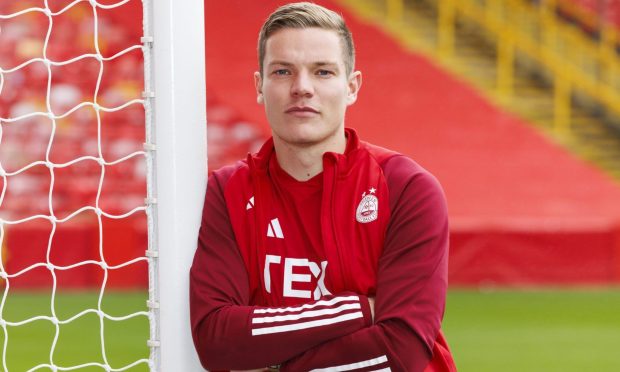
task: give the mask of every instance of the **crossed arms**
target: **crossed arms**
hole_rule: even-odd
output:
[[[216,174],[210,177],[204,208],[207,212],[203,217],[198,247],[190,274],[190,305],[193,337],[202,365],[211,370],[245,370],[280,364],[281,371],[304,371],[340,367],[348,370],[365,369],[403,371],[422,371],[430,361],[434,342],[438,334],[445,304],[448,235],[447,214],[443,193],[434,178],[402,156],[388,160],[396,163],[386,175],[390,189],[391,218],[377,272],[377,287],[374,321],[369,300],[364,294],[338,293],[297,307],[277,308],[253,306],[250,302],[247,270],[236,243],[224,199],[223,185],[226,180]]]

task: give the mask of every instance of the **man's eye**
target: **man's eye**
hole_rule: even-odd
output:
[[[288,75],[291,73],[288,70],[284,69],[277,69],[279,70],[274,70],[273,73],[275,75]]]
[[[334,74],[333,71],[327,70],[320,69],[322,70],[317,70],[317,75],[322,76],[330,76]]]

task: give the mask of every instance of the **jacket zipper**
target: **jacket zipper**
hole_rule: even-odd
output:
[[[332,236],[338,259],[339,273],[341,281],[344,287],[349,287],[346,279],[349,275],[345,275],[345,266],[343,258],[343,254],[341,246],[337,232],[337,225],[335,209],[336,209],[336,202],[335,198],[336,194],[335,192],[339,174],[338,164],[338,160],[337,156],[331,155],[333,156],[331,159],[333,163],[333,174],[334,176],[330,190],[330,206],[329,210],[331,225],[331,236]]]

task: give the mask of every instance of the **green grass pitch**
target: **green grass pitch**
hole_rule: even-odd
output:
[[[443,328],[460,371],[484,372],[489,371],[541,371],[576,372],[586,371],[609,372],[620,371],[620,288],[601,290],[562,290],[512,291],[503,290],[482,292],[452,290],[449,294]]]
[[[100,320],[97,314],[89,313],[67,324],[60,324],[57,342],[52,359],[57,366],[68,367],[94,362],[103,363],[102,346],[103,342],[108,361],[112,368],[121,368],[138,360],[148,358],[149,352],[146,342],[149,337],[149,324],[146,316],[140,316],[126,320],[119,321],[103,320],[104,338],[102,342]],[[56,330],[54,325],[48,320],[38,320],[21,326],[6,326],[6,333],[0,329],[0,346],[4,345],[8,333],[7,353],[2,352],[9,372],[23,372],[41,364],[49,364],[52,344]],[[27,292],[16,292],[10,291],[5,302],[2,316],[5,321],[18,322],[41,315],[51,316],[51,293]],[[104,294],[102,305],[102,310],[110,316],[121,317],[135,312],[146,311],[147,292],[121,292]],[[97,309],[98,293],[65,293],[55,295],[55,308],[57,319],[66,320],[87,309]],[[149,371],[147,364],[143,363],[129,369],[131,371]],[[77,369],[81,371],[103,371],[102,368],[93,366]],[[41,368],[37,371],[50,371],[50,368]],[[0,364],[0,371],[4,371],[3,364]]]
[[[547,290],[533,291],[499,290],[495,291],[451,290],[448,296],[448,304],[443,327],[460,372],[510,371],[620,371],[620,289],[600,290]],[[7,326],[9,341],[7,345],[6,362],[9,371],[25,371],[39,364],[49,363],[51,346],[56,328],[48,321],[43,320],[19,327]],[[61,325],[58,341],[53,357],[56,365],[69,366],[91,362],[102,362],[99,318],[91,313],[68,325]],[[104,322],[106,355],[112,367],[117,368],[148,356],[148,322],[145,316],[130,320],[118,322]],[[5,304],[2,317],[9,321],[19,321],[37,315],[50,315],[50,293],[10,293]],[[146,310],[146,292],[106,293],[101,307],[109,314],[115,316]],[[97,293],[58,294],[55,299],[57,316],[61,319],[66,319],[88,308],[97,308]],[[148,371],[148,366],[142,364],[129,371]],[[103,371],[96,367],[87,367],[78,371]],[[0,330],[0,345],[4,345],[5,333]]]

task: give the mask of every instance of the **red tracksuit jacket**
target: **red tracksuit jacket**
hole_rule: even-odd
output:
[[[443,192],[434,177],[415,163],[402,155],[359,141],[355,131],[348,129],[346,154],[325,153],[324,172],[307,182],[298,182],[285,173],[277,163],[272,140],[268,141],[258,153],[244,161],[217,171],[209,179],[197,249],[190,275],[190,302],[193,337],[202,365],[208,369],[251,369],[281,364],[281,371],[350,371],[452,371],[456,369],[440,329],[444,308],[447,283],[448,233],[447,212]],[[374,324],[367,297],[376,297]]]

